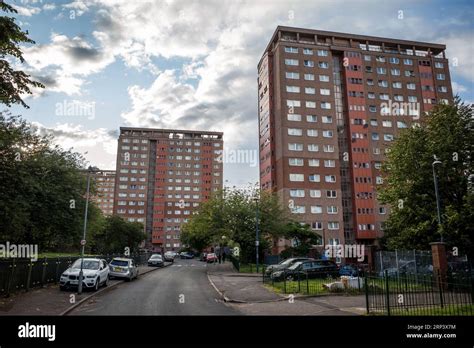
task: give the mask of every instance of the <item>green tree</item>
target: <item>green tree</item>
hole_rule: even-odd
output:
[[[62,251],[77,250],[82,236],[86,183],[85,176],[78,171],[84,166],[84,160],[79,154],[69,151],[64,151],[59,147],[52,144],[52,137],[37,135],[35,128],[18,116],[12,116],[8,113],[0,112],[0,241],[9,241],[13,243],[34,243],[39,245],[40,251]],[[90,207],[89,222],[92,226],[100,214],[92,203]]]
[[[472,156],[474,145],[473,120],[473,106],[466,106],[457,97],[453,105],[438,105],[423,119],[419,127],[403,130],[393,145],[383,167],[384,175],[384,185],[379,191],[379,199],[393,208],[384,228],[385,235],[381,242],[388,248],[413,249],[429,249],[429,242],[439,241],[442,234],[449,247],[457,247],[463,253],[473,255],[472,236],[474,232],[472,221],[474,213],[472,182],[473,169],[472,164]],[[436,203],[432,170],[434,156],[443,163],[435,166],[438,177],[442,212],[442,228],[438,229]]]
[[[286,225],[285,238],[292,241],[293,246],[286,249],[280,254],[284,258],[299,256],[308,256],[313,245],[318,245],[321,241],[321,237],[313,232],[307,224],[301,224],[295,221],[291,221]]]
[[[255,188],[224,190],[213,195],[211,199],[201,205],[197,212],[184,227],[181,236],[182,242],[200,251],[207,246],[220,244],[223,235],[231,243],[239,245],[240,251],[240,258],[245,262],[255,261],[256,220],[257,204],[259,213],[259,249],[262,254],[269,251],[273,238],[284,236],[288,229],[287,225],[290,220],[288,210],[281,205],[277,196],[266,192],[261,192]],[[254,199],[258,197],[258,202]]]
[[[117,253],[124,254],[125,248],[129,248],[130,253],[138,252],[139,246],[142,241],[146,239],[146,235],[144,232],[143,224],[135,222],[128,222],[118,216],[113,215],[105,218],[102,225],[91,231],[91,235],[92,243],[91,252],[100,254],[109,253]]]
[[[21,43],[32,44],[36,43],[28,37],[28,31],[22,31],[20,27],[15,23],[15,17],[0,16],[0,102],[10,106],[16,103],[28,108],[28,106],[21,97],[22,94],[31,94],[30,86],[44,88],[41,83],[31,80],[29,75],[20,70],[14,70],[7,59],[15,61],[25,62],[20,46]],[[7,13],[17,13],[16,9],[0,0],[0,10]]]

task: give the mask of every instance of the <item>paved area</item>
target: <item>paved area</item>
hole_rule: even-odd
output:
[[[75,290],[60,291],[58,285],[50,284],[43,288],[36,288],[32,289],[28,292],[21,292],[13,294],[7,298],[0,298],[0,315],[58,315],[73,305],[73,299],[76,303],[94,293],[90,291],[86,291],[79,296]],[[156,269],[155,267],[140,266],[139,271],[141,275]],[[109,287],[114,284],[120,282],[120,280],[109,280]]]
[[[261,275],[245,274],[236,272],[230,262],[227,262],[223,264],[210,264],[208,267],[209,278],[212,282],[223,295],[232,300],[248,302],[263,301],[271,301],[280,300],[282,297],[274,292],[263,287]]]
[[[67,315],[234,315],[239,313],[223,302],[218,294],[209,282],[206,273],[208,265],[203,262],[195,260],[176,260],[174,264],[157,272],[153,272],[136,281],[116,287],[87,301]]]
[[[230,300],[229,305],[245,315],[365,315],[365,296],[346,296],[342,295],[311,297],[290,297],[289,294],[278,294],[270,290],[263,286],[261,276],[257,275],[248,275],[236,272],[230,263],[211,265],[208,269],[209,278],[219,291]]]

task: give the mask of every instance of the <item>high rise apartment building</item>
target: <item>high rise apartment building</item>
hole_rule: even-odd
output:
[[[104,215],[113,215],[114,198],[115,180],[115,176],[116,172],[113,170],[103,170],[99,172],[94,172],[91,174],[91,178],[95,183],[96,190],[96,194],[91,197],[91,200],[94,201],[101,210]]]
[[[447,103],[453,99],[445,45],[278,26],[258,65],[258,90],[260,165],[260,188],[277,192],[299,220],[308,224],[328,244],[358,243],[373,244],[383,233],[383,225],[390,208],[377,202],[377,188],[383,181],[380,169],[386,152],[400,131],[415,124],[437,103]],[[275,241],[274,251],[279,252],[288,244],[288,240]]]
[[[209,199],[212,193],[222,188],[222,167],[223,133],[218,132],[140,128],[121,127],[118,142],[114,213],[128,220],[143,223],[147,237],[147,247],[162,251],[181,249],[180,235],[181,228],[203,201]]]

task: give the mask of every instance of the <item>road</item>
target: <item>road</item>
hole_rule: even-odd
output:
[[[124,283],[112,289],[94,297],[73,311],[69,315],[234,315],[239,314],[236,310],[229,307],[221,301],[218,294],[209,282],[206,272],[206,264],[196,260],[177,260],[171,266],[148,273],[129,283]]]

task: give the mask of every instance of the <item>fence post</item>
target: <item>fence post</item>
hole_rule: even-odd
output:
[[[414,263],[415,271],[415,279],[418,284],[417,266],[416,257],[416,252],[414,248],[413,250]]]
[[[300,274],[298,271],[298,293],[302,292],[301,291],[300,284]]]
[[[30,258],[30,261],[28,265],[27,281],[26,286],[26,291],[29,291],[30,287],[31,278],[32,270],[32,266],[33,264]]]
[[[366,306],[367,314],[371,313],[370,312],[369,300],[369,296],[368,281],[367,276],[366,274],[364,284],[365,292],[366,302]]]
[[[283,276],[284,286],[284,293],[286,294],[287,293],[286,288],[286,276],[284,272]]]
[[[442,309],[444,306],[443,293],[443,289],[442,289],[444,285],[442,283],[441,275],[439,270],[438,269],[437,276],[438,280],[438,284],[440,299],[440,304]]]
[[[56,263],[55,281],[55,283],[57,283],[59,278],[59,270],[60,260],[61,259],[57,258]]]
[[[14,274],[14,270],[16,266],[15,263],[15,259],[13,258],[12,260],[10,276],[7,283],[6,296],[8,297],[10,295],[11,287],[13,280]]]
[[[44,286],[45,286],[45,282],[46,272],[47,260],[45,256],[43,263],[42,274],[41,281],[41,285]]]
[[[306,275],[306,279],[307,291],[308,296],[309,294],[309,280],[307,272]]]
[[[389,302],[390,300],[389,285],[388,270],[385,270],[384,272],[386,292],[386,303],[387,315],[390,316],[390,304]]]

